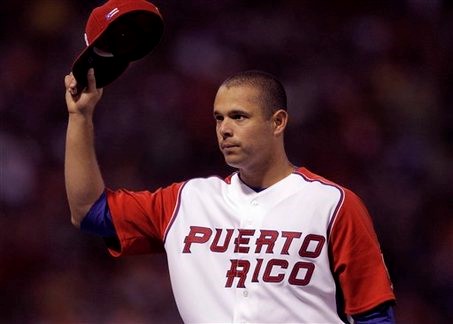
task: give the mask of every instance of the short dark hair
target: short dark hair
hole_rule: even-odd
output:
[[[220,85],[228,88],[238,86],[250,86],[258,89],[261,93],[260,99],[266,114],[270,117],[274,112],[280,109],[287,110],[287,99],[286,92],[281,82],[276,77],[269,73],[257,70],[241,71],[227,79]]]

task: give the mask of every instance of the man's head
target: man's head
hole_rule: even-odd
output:
[[[251,171],[270,167],[275,161],[279,161],[286,157],[283,142],[283,134],[287,123],[286,96],[284,88],[276,78],[267,73],[256,71],[247,71],[234,75],[223,82],[217,93],[214,104],[214,116],[216,120],[216,129],[219,146],[225,158],[226,163],[243,171]]]
[[[279,80],[271,74],[262,71],[252,70],[248,71],[240,72],[230,77],[223,82],[221,86],[227,88],[249,86],[254,88],[260,92],[259,100],[261,101],[261,106],[264,110],[265,115],[269,117],[276,111],[280,109],[287,110],[287,99],[285,89]]]

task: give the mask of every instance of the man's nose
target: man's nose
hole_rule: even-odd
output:
[[[231,137],[233,133],[232,130],[231,123],[226,119],[225,119],[220,123],[219,128],[219,134],[224,138]]]

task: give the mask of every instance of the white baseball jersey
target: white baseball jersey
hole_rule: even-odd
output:
[[[241,181],[237,173],[224,180],[216,177],[194,179],[152,192],[108,191],[107,198],[114,225],[121,244],[121,251],[110,251],[114,255],[145,253],[153,251],[155,238],[163,242],[167,256],[171,281],[175,298],[182,319],[187,323],[214,322],[232,322],[277,323],[287,322],[310,323],[339,323],[345,320],[344,314],[358,314],[394,298],[390,283],[371,221],[364,206],[353,193],[310,172],[306,168],[301,168],[263,191],[255,192]]]

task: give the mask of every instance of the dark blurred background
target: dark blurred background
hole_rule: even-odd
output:
[[[287,147],[291,160],[350,188],[363,198],[372,215],[398,299],[396,314],[399,323],[451,323],[453,319],[453,109],[453,6],[451,1],[434,0],[332,1],[156,1],[165,19],[165,36],[155,52],[134,64],[117,80],[106,88],[96,112],[96,141],[99,159],[108,187],[149,190],[194,176],[228,175],[232,170],[225,166],[216,145],[211,106],[219,83],[235,72],[248,69],[261,69],[275,74],[287,88],[291,120],[287,134]],[[67,120],[63,80],[78,53],[84,48],[83,33],[89,12],[103,1],[55,0],[3,2],[0,23],[0,151],[1,155],[0,184],[0,323],[155,323],[180,321],[173,299],[164,255],[114,259],[107,254],[102,240],[79,232],[70,224],[63,179],[64,142]]]

